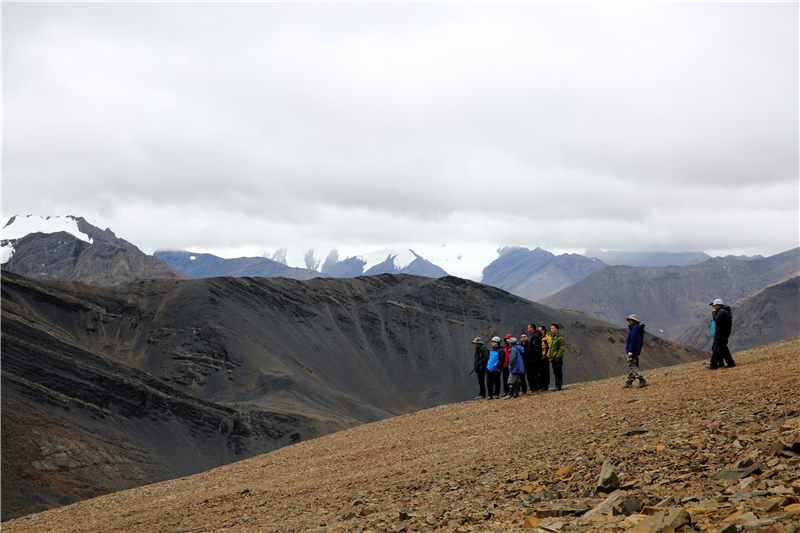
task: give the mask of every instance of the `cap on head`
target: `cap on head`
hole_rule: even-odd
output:
[[[517,344],[517,339],[513,336],[506,339],[508,343],[514,345],[512,344]]]
[[[475,337],[473,341],[471,342],[474,344],[483,344],[483,341],[481,337]]]
[[[625,319],[628,320],[632,320],[639,323],[641,322],[639,318],[636,314],[631,314]]]
[[[500,337],[496,336],[492,338],[492,342],[497,342],[498,344],[501,340]]]
[[[723,305],[723,300],[718,298],[714,300],[708,305],[714,306],[717,305]]]
[[[513,335],[512,334],[508,334],[503,337],[507,340],[513,338]]]

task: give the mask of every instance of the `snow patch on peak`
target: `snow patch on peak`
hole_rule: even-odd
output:
[[[416,253],[409,249],[393,249],[384,249],[357,256],[357,258],[365,263],[363,267],[364,273],[375,266],[383,263],[389,259],[391,259],[396,271],[401,270],[409,265],[419,257]]]
[[[16,251],[12,245],[14,241],[32,233],[48,233],[66,232],[71,234],[78,239],[93,244],[93,239],[78,229],[78,223],[76,218],[71,216],[44,217],[36,215],[29,215],[25,216],[12,216],[0,231],[0,240],[2,244],[0,248],[0,265],[8,262]]]
[[[71,234],[77,238],[91,244],[94,241],[87,235],[79,230],[77,221],[74,217],[68,216],[43,217],[35,215],[28,215],[26,216],[14,216],[6,223],[2,230],[2,240],[9,240],[18,239],[32,233],[49,233],[66,232]]]

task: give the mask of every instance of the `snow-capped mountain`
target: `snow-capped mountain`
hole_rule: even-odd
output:
[[[374,275],[387,273],[396,274],[413,274],[437,278],[449,275],[445,270],[408,248],[388,248],[361,254],[348,255],[341,259],[338,250],[332,250],[323,255],[314,250],[305,250],[301,252],[296,250],[280,249],[264,254],[269,258],[295,268],[306,268],[318,271],[324,275],[332,277],[354,277],[362,275]]]
[[[90,224],[83,217],[65,216],[44,217],[33,215],[11,217],[2,229],[1,249],[3,270],[31,277],[62,280],[73,280],[98,285],[112,285],[140,278],[185,278],[189,276],[172,269],[159,260],[144,253],[131,243],[119,238],[109,229],[102,230]]]

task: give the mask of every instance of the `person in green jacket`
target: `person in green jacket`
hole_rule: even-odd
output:
[[[563,358],[565,350],[565,341],[560,332],[560,325],[555,323],[550,325],[551,338],[549,356],[552,365],[554,377],[554,387],[549,390],[553,391],[558,391],[562,390],[563,374]]]

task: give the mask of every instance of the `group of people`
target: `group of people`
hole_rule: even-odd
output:
[[[472,341],[475,348],[473,364],[473,371],[477,376],[479,387],[479,398],[500,399],[501,387],[506,400],[523,394],[548,390],[550,382],[550,366],[553,370],[554,387],[549,390],[556,391],[561,390],[563,381],[563,358],[565,350],[565,341],[560,332],[560,324],[552,324],[549,331],[543,326],[537,327],[533,322],[527,325],[527,331],[520,334],[518,338],[509,333],[502,339],[495,335],[487,347],[482,338],[477,337]]]
[[[475,398],[499,399],[501,386],[504,393],[504,400],[523,394],[549,390],[551,365],[555,382],[550,391],[560,391],[563,383],[563,360],[565,349],[565,341],[559,324],[551,324],[549,333],[543,325],[538,327],[531,322],[518,339],[511,334],[507,334],[503,340],[496,336],[492,338],[488,347],[479,336],[473,340],[474,349],[473,371],[477,376],[479,387],[479,396]],[[706,368],[713,370],[726,366],[733,367],[735,363],[727,346],[732,327],[732,310],[719,298],[711,302],[712,310],[711,334],[713,339],[711,362]],[[623,388],[631,388],[637,379],[639,389],[649,385],[639,370],[639,359],[644,342],[645,325],[635,313],[626,318],[628,325],[628,334],[625,347],[627,364],[629,371]]]

